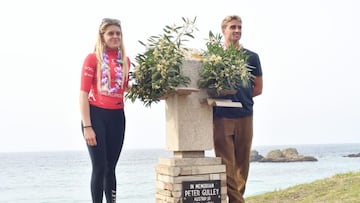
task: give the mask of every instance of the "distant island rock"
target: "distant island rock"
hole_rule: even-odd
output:
[[[299,155],[297,149],[293,148],[288,148],[283,150],[278,150],[280,149],[270,151],[266,156],[267,157],[262,157],[256,150],[252,150],[251,152],[250,161],[267,162],[295,162],[314,161],[318,161],[317,159],[311,156],[307,156]]]
[[[250,158],[250,162],[256,162],[264,158],[263,156],[259,154],[259,152],[255,150],[251,150]]]
[[[360,157],[360,153],[356,154],[350,154],[343,157]]]

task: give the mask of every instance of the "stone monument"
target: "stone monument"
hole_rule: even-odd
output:
[[[195,58],[187,57],[182,64],[182,68],[183,74],[189,77],[191,81],[188,87],[177,87],[175,93],[165,98],[166,106],[166,142],[167,150],[173,151],[173,157],[169,158],[160,158],[156,170],[156,203],[186,203],[190,202],[209,203],[225,203],[227,195],[226,184],[226,168],[222,163],[220,157],[205,157],[205,150],[213,150],[213,123],[212,106],[216,105],[221,106],[238,106],[242,104],[225,100],[218,100],[210,99],[205,89],[198,89],[197,82],[199,78],[199,71],[203,64]]]

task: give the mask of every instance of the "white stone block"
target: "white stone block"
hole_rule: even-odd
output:
[[[193,92],[188,95],[184,95],[176,94],[167,98],[166,101],[166,142],[168,150],[179,151],[196,151],[209,150],[213,149],[213,125],[212,107],[205,102],[203,102],[207,95],[206,91],[200,88],[199,92]],[[199,71],[203,66],[200,61],[193,59],[184,60],[182,68],[183,74],[190,78],[191,82],[188,88],[193,89],[198,87],[197,82],[199,78]]]

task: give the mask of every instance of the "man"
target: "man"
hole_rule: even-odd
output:
[[[240,87],[235,95],[228,95],[222,98],[230,99],[235,102],[239,102],[242,104],[242,108],[230,107],[214,107],[214,147],[216,156],[221,157],[226,166],[227,180],[227,190],[229,201],[231,203],[240,203],[245,202],[243,197],[249,170],[250,156],[251,147],[253,135],[253,97],[257,96],[261,94],[263,85],[262,78],[262,73],[260,61],[258,54],[242,47],[239,42],[242,32],[242,21],[239,16],[233,15],[235,16],[227,16],[222,22],[221,26],[224,39],[224,43],[225,47],[231,45],[237,46],[239,49],[243,49],[249,56],[247,64],[255,68],[250,70],[255,77],[251,82],[250,87]]]

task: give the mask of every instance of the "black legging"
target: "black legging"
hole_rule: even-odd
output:
[[[94,132],[95,130],[97,145],[95,146],[88,146],[90,156],[92,163],[91,190],[93,203],[101,203],[103,198],[103,193],[105,190],[105,195],[107,203],[114,203],[116,199],[116,181],[115,168],[121,152],[124,140],[125,126],[125,117],[124,110],[122,109],[113,110],[100,108],[90,105],[90,112],[91,122]]]

